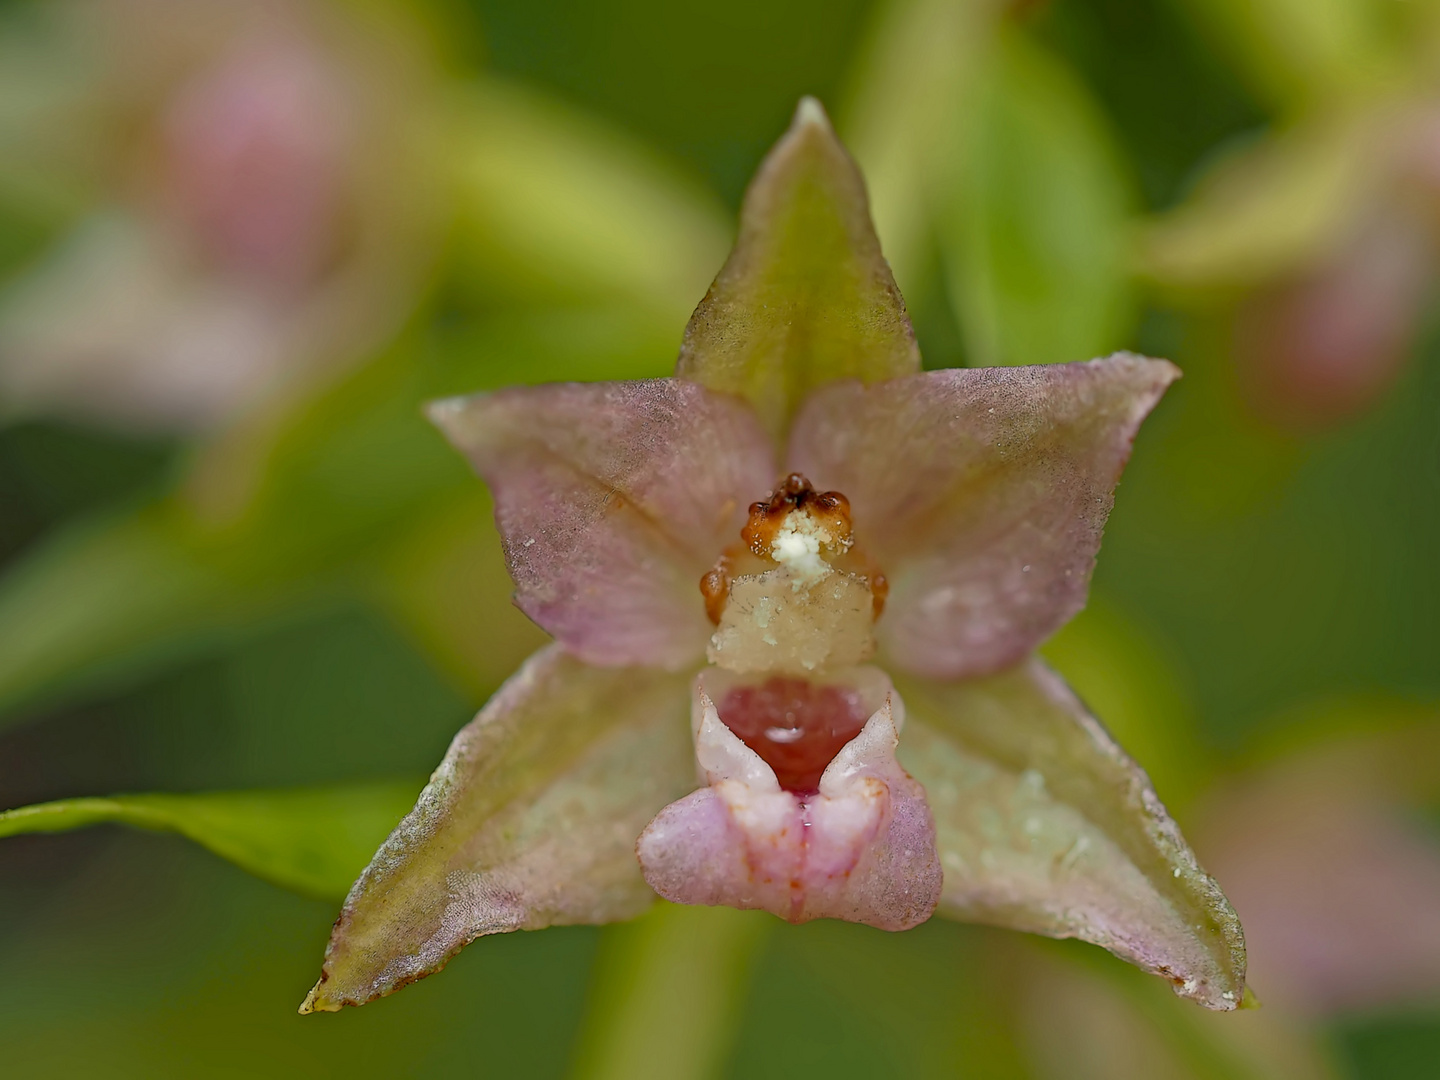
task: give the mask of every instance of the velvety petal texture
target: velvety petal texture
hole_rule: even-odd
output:
[[[498,524],[521,609],[580,658],[599,665],[652,665],[676,669],[702,657],[711,630],[698,590],[699,578],[737,537],[749,503],[769,490],[777,475],[770,444],[745,403],[677,378],[640,381],[524,387],[434,403],[429,414],[493,489]]]
[[[686,729],[687,677],[651,670],[590,667],[553,644],[534,656],[457,737],[416,805],[387,840],[349,894],[327,949],[322,975],[300,1010],[307,1012],[365,1003],[439,969],[464,945],[480,935],[559,924],[602,923],[634,917],[654,901],[635,860],[634,839],[658,810],[694,786],[693,755]]]
[[[967,678],[994,672],[1018,662],[1083,606],[1106,518],[1137,427],[1180,372],[1170,363],[1124,353],[1091,362],[1027,367],[941,370],[870,385],[850,380],[818,389],[796,419],[787,462],[822,489],[840,490],[850,499],[859,542],[876,557],[890,581],[890,596],[878,629],[888,665],[939,678]]]
[[[839,918],[892,930],[907,929],[928,919],[940,897],[941,871],[935,848],[935,828],[921,788],[896,762],[895,751],[904,714],[900,698],[887,688],[879,706],[858,735],[841,749],[821,777],[818,793],[800,794],[782,789],[772,768],[725,726],[704,686],[703,675],[696,689],[694,730],[697,761],[708,786],[665,808],[646,829],[636,848],[648,882],[661,895],[675,902],[763,909],[795,923],[818,918]]]
[[[753,404],[770,434],[779,437],[807,392],[828,381],[853,377],[869,382],[918,372],[921,362],[902,299],[883,256],[870,217],[863,180],[818,102],[808,97],[801,102],[791,128],[768,155],[745,195],[737,244],[687,327],[676,375],[743,396]]]
[[[1237,916],[1213,879],[1203,871],[1142,770],[1128,758],[1058,676],[1035,658],[1009,671],[986,679],[950,684],[915,678],[896,680],[911,711],[903,748],[904,764],[924,786],[935,821],[945,883],[939,911],[952,917],[1058,937],[1079,937],[1170,981],[1178,994],[1217,1011],[1239,1008],[1245,993],[1245,946]]]

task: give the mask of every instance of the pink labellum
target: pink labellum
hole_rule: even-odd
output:
[[[704,684],[726,680],[708,673],[697,681],[694,724],[697,761],[708,786],[665,808],[641,835],[637,850],[647,881],[659,894],[675,902],[763,909],[795,923],[831,916],[896,931],[925,922],[940,899],[941,869],[935,850],[934,827],[921,787],[894,760],[904,708],[879,671],[861,669],[857,675],[884,699],[857,736],[844,745],[824,769],[815,792],[802,793],[783,789],[773,768],[726,726]]]
[[[857,691],[839,686],[819,686],[800,678],[775,677],[758,686],[738,686],[727,693],[718,706],[724,724],[773,769],[781,787],[787,791],[804,794],[818,791],[822,774],[841,749],[861,732],[869,716]]]

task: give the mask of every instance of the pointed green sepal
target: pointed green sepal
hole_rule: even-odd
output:
[[[796,408],[813,386],[845,377],[870,382],[918,372],[921,361],[903,303],[872,225],[863,180],[816,99],[804,98],[791,127],[766,158],[745,196],[737,244],[688,325],[676,375],[748,399],[773,435],[782,437]]]

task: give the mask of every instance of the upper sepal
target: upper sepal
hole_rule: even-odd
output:
[[[817,100],[807,98],[801,101],[790,129],[767,156],[746,194],[736,246],[687,327],[676,375],[748,398],[771,434],[780,439],[800,401],[817,385],[847,376],[869,382],[917,372],[921,363],[905,308],[874,231],[863,181]]]
[[[956,918],[1058,937],[1079,937],[1171,982],[1177,994],[1220,1012],[1239,1008],[1245,999],[1246,954],[1239,920],[1214,879],[1203,870],[1147,778],[1054,672],[1035,658],[986,679],[952,682],[896,678],[910,713],[901,762],[924,786],[934,818],[945,882],[939,912]]]

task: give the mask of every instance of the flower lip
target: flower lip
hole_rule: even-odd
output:
[[[842,748],[861,732],[871,713],[858,690],[844,684],[818,683],[804,678],[773,676],[763,682],[733,686],[720,699],[716,707],[721,721],[773,770],[782,789],[800,795],[818,793],[822,774]]]

